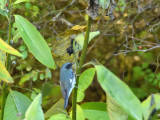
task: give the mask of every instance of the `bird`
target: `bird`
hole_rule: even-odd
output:
[[[75,87],[76,81],[75,75],[72,68],[73,63],[67,62],[68,63],[64,63],[60,69],[60,82],[61,90],[64,100],[65,100],[64,105],[64,109],[66,109],[68,105],[68,100],[71,93],[74,87]]]

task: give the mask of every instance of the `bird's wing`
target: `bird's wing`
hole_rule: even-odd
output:
[[[63,94],[63,98],[67,98],[68,96],[68,99],[72,91],[75,86],[75,82],[76,82],[75,76],[73,72],[69,73],[71,74],[66,74],[70,76],[71,77],[65,77],[69,79],[64,80],[66,81],[60,82],[62,94]]]
[[[61,86],[65,86],[65,83],[64,82],[60,82],[62,94],[64,99],[65,98],[67,97],[67,92],[66,88],[65,88]]]
[[[75,86],[76,81],[74,73],[73,73],[71,78],[69,80],[68,84],[69,88],[66,90],[68,91],[67,94],[68,92],[67,96],[69,97],[72,91]]]

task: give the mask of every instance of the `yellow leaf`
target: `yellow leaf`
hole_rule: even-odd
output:
[[[6,56],[6,52],[4,52],[4,51],[0,49],[0,60],[5,67]]]
[[[21,57],[24,56],[15,49],[9,45],[0,38],[0,49],[4,51],[17,56]]]
[[[13,79],[12,78],[8,72],[5,67],[0,60],[0,70],[1,68],[0,73],[0,80],[1,80],[7,83],[13,83]]]
[[[75,26],[70,29],[68,29],[63,33],[62,33],[58,36],[69,36],[75,34],[81,33],[84,32],[84,31],[86,27],[86,26],[75,25]]]
[[[72,30],[82,30],[86,28],[86,26],[75,25],[75,26],[70,29]]]

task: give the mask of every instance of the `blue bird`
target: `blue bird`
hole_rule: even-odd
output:
[[[60,84],[63,97],[65,101],[64,106],[65,110],[67,108],[68,104],[68,100],[70,95],[72,91],[75,86],[76,81],[74,71],[73,73],[72,66],[73,64],[69,62],[68,62],[64,64],[63,64],[60,70]]]

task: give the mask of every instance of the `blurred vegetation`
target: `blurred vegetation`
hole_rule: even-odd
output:
[[[93,20],[91,31],[100,31],[100,35],[93,39],[89,45],[86,61],[88,62],[95,57],[98,61],[109,69],[121,79],[128,84],[137,97],[142,101],[147,98],[150,94],[159,92],[160,82],[160,76],[159,61],[160,55],[159,50],[160,28],[159,30],[160,22],[160,0],[142,0],[139,2],[136,0],[117,0],[117,6],[113,14],[115,18],[112,20],[106,15],[107,11],[102,9],[99,17]],[[76,25],[86,25],[87,19],[85,10],[87,7],[87,1],[81,0],[71,1],[73,0],[30,0],[30,2],[25,2],[14,5],[12,13],[22,15],[32,23],[40,32],[48,44],[57,63],[57,67],[56,71],[52,71],[44,66],[35,59],[20,37],[15,24],[12,27],[12,46],[21,52],[25,56],[22,58],[18,58],[14,56],[11,56],[11,64],[10,73],[15,82],[11,87],[14,90],[20,91],[33,99],[36,95],[38,93],[42,90],[43,96],[43,105],[44,111],[48,110],[50,106],[62,97],[59,85],[59,67],[58,62],[61,59],[54,55],[55,41],[67,39],[60,34]],[[104,92],[98,83],[95,77],[90,87],[85,92],[84,102],[94,101],[105,102],[106,97]],[[7,41],[7,31],[8,23],[6,17],[0,16],[0,37]],[[69,105],[71,105],[71,97],[70,99]],[[73,2],[71,6],[69,2]]]

